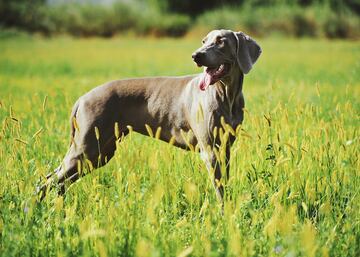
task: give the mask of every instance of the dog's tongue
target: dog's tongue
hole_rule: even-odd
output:
[[[200,82],[199,86],[202,91],[205,91],[208,86],[214,84],[216,81],[213,76],[213,73],[218,69],[216,68],[206,68],[203,73],[202,75],[203,75]]]

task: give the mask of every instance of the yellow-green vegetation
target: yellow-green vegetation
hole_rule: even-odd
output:
[[[69,144],[69,116],[72,105],[77,98],[93,87],[109,80],[140,76],[179,75],[201,72],[191,61],[191,52],[201,44],[193,40],[118,38],[112,40],[55,38],[17,37],[0,41],[0,255],[9,256],[241,256],[359,256],[360,229],[359,225],[360,183],[359,174],[360,48],[358,42],[270,39],[258,40],[263,49],[263,54],[250,74],[245,77],[244,90],[246,101],[245,121],[232,149],[231,178],[226,185],[226,198],[223,216],[204,165],[196,153],[183,151],[165,143],[133,133],[120,144],[116,155],[107,166],[95,171],[70,187],[65,197],[58,197],[55,191],[51,192],[43,202],[37,204],[33,196],[36,184],[61,162]]]

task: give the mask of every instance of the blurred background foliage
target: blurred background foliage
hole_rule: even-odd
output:
[[[8,36],[19,31],[34,32],[48,36],[62,34],[68,34],[81,37],[95,36],[110,37],[119,34],[126,34],[176,37],[194,33],[198,33],[217,28],[227,28],[235,30],[242,30],[258,36],[281,35],[297,37],[360,38],[360,0],[354,0],[219,0],[105,0],[101,1],[85,0],[0,0],[0,28],[2,36]]]

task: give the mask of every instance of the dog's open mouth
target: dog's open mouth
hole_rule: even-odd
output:
[[[222,78],[228,73],[230,65],[225,63],[219,66],[215,67],[205,67],[201,80],[199,85],[200,89],[204,91],[210,85],[212,85],[218,81]]]

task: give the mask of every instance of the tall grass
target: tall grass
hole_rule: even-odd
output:
[[[264,51],[254,69],[245,79],[246,114],[243,126],[232,149],[231,177],[226,186],[225,211],[222,215],[204,165],[197,154],[180,150],[167,144],[132,133],[119,145],[115,156],[107,166],[90,174],[71,186],[64,199],[53,192],[41,203],[36,203],[32,193],[41,178],[60,163],[69,143],[69,131],[68,116],[75,99],[93,87],[108,80],[130,77],[160,75],[178,75],[200,72],[191,61],[192,50],[199,46],[199,42],[191,40],[163,40],[118,38],[106,41],[101,39],[79,40],[64,38],[46,40],[26,37],[2,40],[0,62],[0,256],[64,255],[89,256],[171,256],[175,255],[212,256],[345,256],[357,256],[359,252],[359,125],[359,66],[360,48],[355,42],[300,40],[258,40]]]

